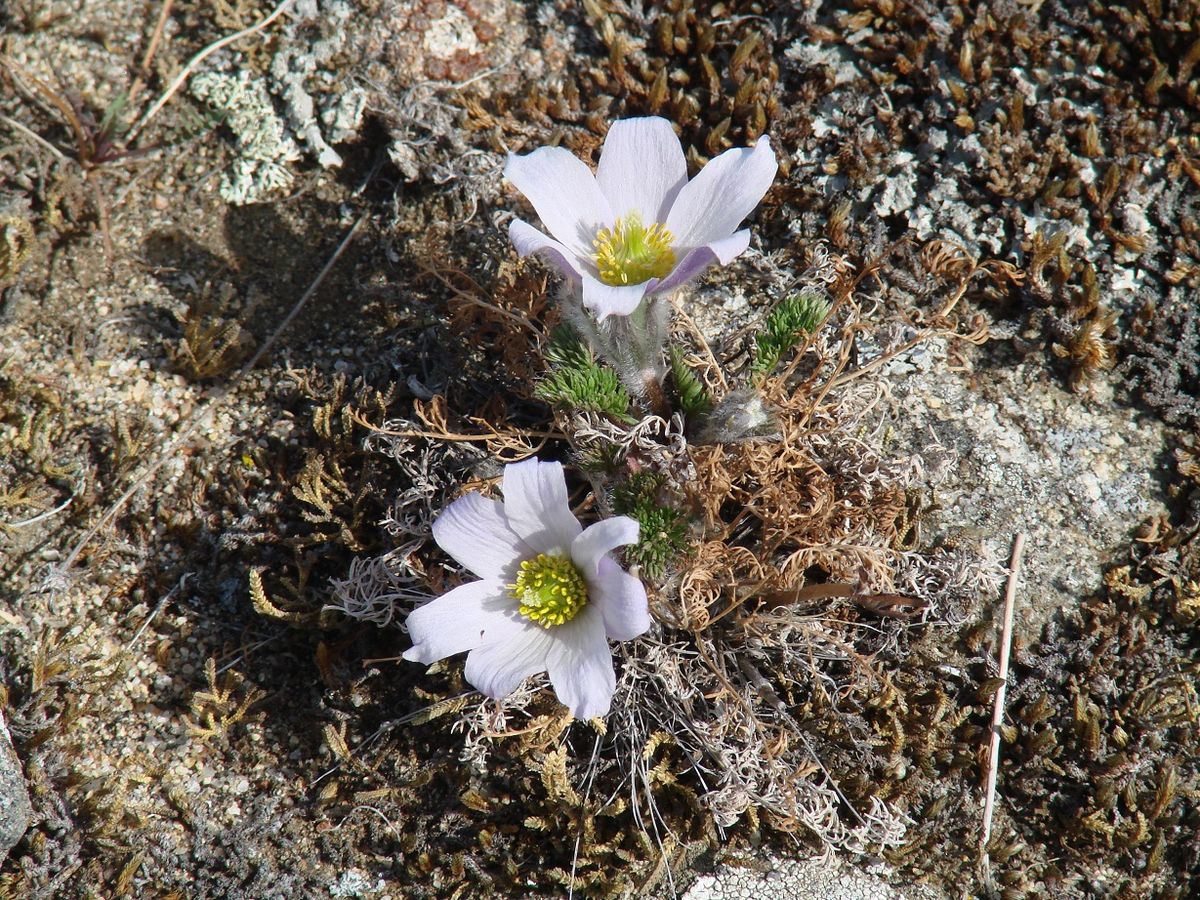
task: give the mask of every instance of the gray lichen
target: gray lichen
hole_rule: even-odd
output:
[[[222,175],[220,191],[222,197],[231,203],[240,205],[257,202],[275,190],[287,188],[295,178],[288,164],[301,158],[299,149],[288,133],[286,125],[277,115],[269,94],[250,72],[243,71],[235,75],[212,72],[201,73],[191,80],[190,89],[194,95],[225,114],[225,122],[233,132],[237,142],[238,155],[227,172]]]
[[[356,10],[344,0],[309,0],[297,6],[298,17],[286,30],[284,44],[273,58],[270,71],[272,90],[283,105],[288,125],[323,168],[338,167],[343,159],[331,145],[351,138],[356,134],[366,107],[366,93],[361,87],[347,84],[337,58],[344,55],[346,24]],[[326,34],[313,42],[304,35],[318,24]]]

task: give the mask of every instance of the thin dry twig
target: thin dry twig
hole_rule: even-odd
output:
[[[66,161],[69,157],[48,141],[37,134],[24,125],[6,115],[0,114],[0,120],[13,129],[31,139],[52,153],[55,157],[61,161]]]
[[[150,67],[162,39],[163,34],[173,6],[174,0],[164,0],[152,36],[142,60],[137,76],[128,93],[128,101],[132,103],[150,76]]]
[[[183,85],[195,69],[208,57],[227,46],[243,38],[251,36],[267,27],[287,11],[295,0],[283,0],[269,15],[259,22],[240,31],[225,37],[205,47],[192,57],[160,97],[130,130],[126,143],[132,143],[140,133]]]
[[[162,465],[193,437],[224,400],[228,398],[275,344],[318,289],[354,238],[368,215],[364,212],[355,222],[313,281],[274,331],[226,385],[217,389],[211,397],[197,410],[188,426],[137,475],[128,487],[74,545],[58,568],[60,572],[67,572],[91,540],[112,521],[134,494],[148,483]]]
[[[985,877],[990,883],[990,862],[986,846],[990,840],[1000,755],[1001,724],[1003,719],[1012,636],[1015,602],[1018,578],[1026,535],[1019,533],[1014,537],[1005,597],[998,676],[1001,680],[995,696],[989,744],[987,779],[980,846]]]
[[[421,438],[451,442],[478,442],[508,438],[536,438],[541,439],[543,446],[546,440],[567,440],[567,435],[560,431],[536,431],[520,429],[512,429],[505,431],[496,431],[486,434],[473,434],[416,430],[397,430],[385,428],[371,424],[360,411],[351,409],[349,414],[351,419],[374,434],[391,437],[412,438]]]
[[[484,291],[477,281],[464,272],[456,269],[435,266],[420,260],[419,265],[424,273],[436,279],[459,299],[499,315],[530,331],[540,346],[544,336],[541,331],[525,317],[483,299]],[[467,281],[476,293],[458,287],[445,275],[446,271]]]

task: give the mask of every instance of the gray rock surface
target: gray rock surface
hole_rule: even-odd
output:
[[[922,887],[900,890],[878,877],[850,867],[834,859],[813,858],[799,861],[769,859],[745,866],[723,865],[712,874],[700,877],[684,895],[683,900],[938,900],[942,895]],[[761,865],[769,867],[765,872]]]
[[[8,853],[21,838],[28,826],[32,815],[32,809],[28,795],[20,762],[13,748],[2,713],[0,713],[0,861],[7,857]]]
[[[1056,611],[1074,606],[1080,597],[1099,589],[1105,565],[1148,517],[1164,511],[1164,496],[1156,474],[1166,441],[1161,425],[1111,401],[1111,385],[1099,380],[1092,384],[1093,396],[1082,400],[1051,381],[1041,365],[989,365],[988,370],[955,371],[930,344],[899,365],[911,365],[915,371],[895,392],[897,441],[927,441],[931,433],[957,455],[956,473],[938,490],[936,507],[922,523],[929,535],[970,544],[1005,565],[1017,531],[1027,536],[1016,622],[1018,636],[1033,641]]]

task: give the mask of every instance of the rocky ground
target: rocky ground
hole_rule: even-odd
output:
[[[766,865],[794,896],[1189,897],[1200,871],[1200,543],[1200,4],[1193,2],[796,3],[441,0],[14,1],[0,12],[0,843],[0,897],[424,897],[537,896],[771,896],[753,878]],[[500,178],[505,153],[558,142],[591,159],[613,118],[659,113],[678,123],[692,166],[768,132],[783,166],[752,222],[754,250],[695,294],[695,318],[720,359],[744,358],[747,330],[809,265],[819,241],[861,278],[855,293],[870,322],[856,341],[864,370],[890,339],[916,333],[955,283],[957,339],[932,338],[871,372],[873,396],[848,439],[926,467],[904,503],[904,551],[928,559],[955,553],[996,574],[1016,533],[1027,535],[989,880],[980,875],[979,828],[997,650],[997,587],[933,601],[927,624],[888,631],[873,665],[889,688],[859,716],[872,741],[851,753],[814,721],[850,807],[877,797],[905,827],[890,845],[838,846],[845,860],[811,875],[819,836],[756,808],[719,829],[681,752],[653,758],[666,837],[649,838],[632,815],[579,795],[593,743],[586,726],[467,751],[457,720],[462,674],[452,664],[430,677],[398,659],[405,635],[329,610],[353,563],[396,551],[462,483],[494,476],[497,442],[438,440],[437,396],[446,398],[445,433],[477,435],[487,423],[546,430],[551,414],[528,390],[542,365],[495,305],[542,324],[548,315],[542,267],[515,266],[504,225],[521,202]],[[445,580],[444,560],[427,557],[426,586]],[[729,856],[742,867],[693,880]]]

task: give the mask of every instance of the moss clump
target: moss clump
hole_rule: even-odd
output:
[[[669,0],[648,10],[648,21],[639,21],[627,6],[599,0],[585,0],[583,12],[605,56],[568,74],[561,85],[550,91],[531,90],[525,100],[526,114],[582,125],[595,135],[603,135],[613,119],[638,115],[663,115],[679,127],[691,163],[695,166],[731,147],[749,144],[768,131],[778,109],[777,88],[780,70],[775,58],[774,33],[765,20],[763,4],[741,0],[700,5],[688,0]]]

